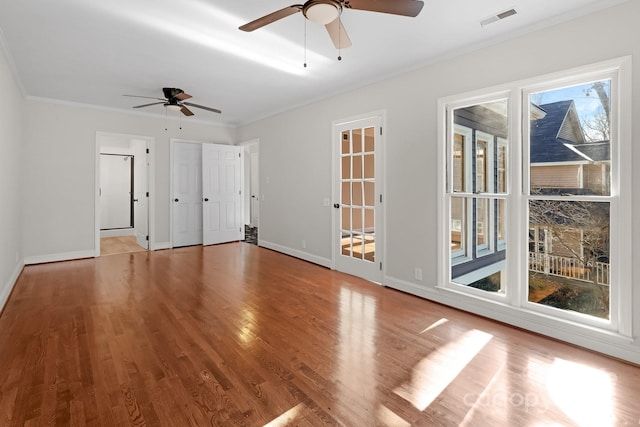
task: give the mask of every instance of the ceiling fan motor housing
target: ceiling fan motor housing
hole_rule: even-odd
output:
[[[303,5],[302,12],[306,18],[314,22],[324,25],[328,24],[336,19],[341,15],[342,9],[342,3],[337,0],[309,0]]]

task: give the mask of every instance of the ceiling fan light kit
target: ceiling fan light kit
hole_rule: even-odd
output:
[[[342,6],[340,2],[335,0],[311,0],[304,4],[302,10],[303,15],[309,20],[322,25],[326,25],[332,22],[339,17],[342,11]]]

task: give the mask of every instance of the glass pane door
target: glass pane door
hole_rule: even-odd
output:
[[[376,259],[375,188],[375,127],[365,127],[345,130],[341,134],[341,169],[340,173],[341,203],[340,227],[341,231],[341,255],[373,263]]]

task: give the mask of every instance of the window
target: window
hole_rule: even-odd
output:
[[[484,102],[467,105],[462,105],[451,110],[451,119],[450,152],[451,176],[449,193],[451,233],[451,279],[454,283],[487,292],[502,292],[503,269],[505,250],[505,219],[504,214],[506,190],[507,147],[508,143],[507,112],[507,99],[492,99]],[[498,163],[502,169],[501,173],[497,169]]]
[[[619,105],[629,109],[630,101],[621,102],[620,73],[629,61],[623,60],[506,86],[492,93],[442,100],[445,150],[443,217],[448,228],[441,235],[450,255],[442,258],[442,287],[510,306],[549,318],[616,331],[625,336],[630,335],[630,245],[625,236],[632,220],[623,206],[629,207],[630,174],[629,153],[629,123],[621,124],[621,117],[631,117]]]

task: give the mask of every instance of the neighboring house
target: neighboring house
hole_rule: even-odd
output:
[[[532,121],[530,141],[530,185],[532,189],[539,189],[546,194],[561,193],[584,194],[609,194],[609,182],[606,178],[610,171],[610,158],[609,141],[591,142],[586,141],[576,110],[574,103],[571,99],[538,106],[545,113],[544,117]]]
[[[485,193],[506,194],[507,186],[506,176],[507,166],[508,126],[506,114],[507,103],[499,101],[457,109],[454,115],[454,135],[452,147],[453,163],[452,179],[453,191],[461,196],[451,198],[451,222],[452,278],[455,282],[468,285],[478,280],[503,270],[505,263],[505,242],[504,201],[497,198],[486,198],[474,196]]]
[[[530,186],[532,194],[608,195],[610,190],[610,141],[587,142],[573,100],[566,100],[537,106],[545,113],[544,117],[532,120],[530,131]],[[597,283],[608,284],[608,239],[601,238],[603,223],[608,227],[608,221],[599,221],[598,216],[608,218],[608,211],[599,213],[596,204],[591,203],[588,210],[584,208],[587,203],[557,201],[554,206],[549,202],[532,203],[529,226],[529,268],[534,271],[588,281],[593,281],[595,272]],[[589,214],[586,219],[581,213]]]
[[[609,141],[587,142],[573,100],[567,100],[541,105],[531,105],[530,152],[530,185],[532,194],[547,194],[600,195],[609,193],[610,154]],[[454,192],[479,194],[486,193],[506,194],[507,119],[495,103],[456,109],[454,122],[453,159],[453,182]],[[504,268],[505,250],[501,199],[462,197],[452,198],[451,215],[452,279],[458,283],[469,285]],[[608,250],[593,254],[592,250],[584,247],[585,237],[591,230],[588,224],[569,221],[554,217],[553,209],[547,208],[546,217],[531,215],[529,227],[530,270],[587,280],[590,274],[583,261],[595,257],[608,263]],[[608,265],[600,268],[599,273],[608,276]],[[564,207],[573,208],[570,202],[564,202]],[[607,278],[598,278],[604,283]],[[608,247],[608,241],[601,245]]]

